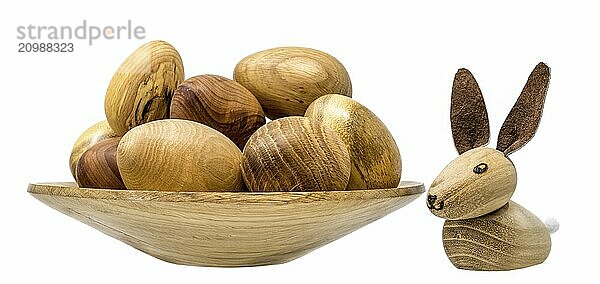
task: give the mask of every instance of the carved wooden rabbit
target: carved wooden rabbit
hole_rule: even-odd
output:
[[[443,242],[446,253],[450,260],[457,268],[475,270],[506,270],[522,268],[541,263],[546,259],[550,251],[551,243],[548,230],[538,218],[527,210],[510,199],[516,187],[517,176],[515,168],[508,155],[524,146],[534,135],[538,127],[550,78],[550,68],[543,63],[539,63],[532,72],[522,92],[501,128],[496,149],[483,147],[488,144],[490,132],[486,107],[480,89],[473,75],[466,69],[461,69],[456,73],[452,90],[451,111],[451,125],[455,147],[460,155],[442,170],[430,187],[427,198],[427,206],[434,215],[446,219],[443,229]]]

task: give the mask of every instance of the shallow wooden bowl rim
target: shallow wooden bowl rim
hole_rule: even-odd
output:
[[[282,192],[186,192],[164,191],[138,190],[101,189],[85,188],[80,188],[73,182],[62,182],[30,183],[27,191],[32,194],[39,194],[80,198],[143,201],[180,202],[247,203],[286,203],[299,202],[303,203],[324,200],[342,200],[373,199],[394,198],[424,193],[423,183],[411,181],[402,181],[398,187],[385,189],[368,189],[333,191]]]

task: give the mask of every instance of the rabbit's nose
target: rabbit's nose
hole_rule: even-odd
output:
[[[435,204],[437,200],[437,195],[434,195],[428,194],[427,199],[427,207],[431,210],[442,210],[444,206],[444,201],[439,202],[439,203],[436,207]]]
[[[434,204],[437,199],[437,196],[435,195],[428,194],[427,199],[427,205],[428,203],[429,207],[433,207]]]

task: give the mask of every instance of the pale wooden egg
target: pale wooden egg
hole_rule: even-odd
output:
[[[118,137],[117,133],[114,131],[112,129],[106,120],[103,120],[93,125],[84,131],[77,139],[72,148],[69,160],[69,164],[71,172],[74,178],[76,178],[76,167],[79,160],[82,154],[91,147],[101,141],[111,138]]]
[[[133,52],[120,66],[111,79],[105,97],[105,113],[109,124],[117,134],[122,135],[132,128],[147,122],[168,117],[172,95],[179,83],[183,81],[184,75],[183,65],[179,54],[173,46],[163,41],[153,41],[143,45]]]
[[[241,151],[232,141],[217,131],[205,125],[193,121],[173,119],[166,119],[143,124],[132,129],[124,135],[118,147],[117,154],[117,163],[125,185],[129,189],[175,191],[241,191],[244,187],[240,168],[242,156]]]
[[[345,96],[334,94],[330,94],[317,99],[307,109],[305,116],[313,119],[331,128],[343,140],[349,151],[352,167],[348,189],[367,189],[390,188],[398,186],[401,177],[402,165],[400,152],[393,137],[383,122],[372,112],[367,108],[354,100]]]
[[[329,128],[317,122],[305,117],[294,116],[275,120],[258,129],[250,138],[244,149],[242,167],[245,184],[250,191],[309,191],[342,190],[346,189],[350,174],[350,158],[347,150],[342,140]]]
[[[318,50],[300,47],[281,47],[261,51],[250,55],[240,61],[236,66],[234,72],[234,79],[249,90],[258,98],[267,117],[271,119],[294,115],[299,116],[303,115],[310,103],[320,96],[333,93],[352,96],[352,88],[350,78],[344,66],[333,56]]]
[[[251,135],[260,127],[265,124],[265,115],[259,102],[253,94],[237,82],[221,76],[207,74],[189,78],[179,85],[175,92],[171,103],[170,114],[171,118],[192,120],[214,128],[232,140],[241,150]]]

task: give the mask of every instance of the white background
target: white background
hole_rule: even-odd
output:
[[[0,283],[165,283],[184,282],[207,283],[223,282],[238,283],[396,283],[417,281],[427,283],[505,283],[509,281],[550,281],[595,278],[598,260],[598,145],[598,82],[600,78],[599,9],[583,1],[500,1],[493,5],[477,1],[418,1],[417,5],[361,0],[358,5],[345,1],[269,1],[169,1],[133,3],[129,1],[49,1],[4,3],[0,19],[1,39],[1,180]],[[424,197],[380,220],[299,259],[283,265],[235,269],[224,269],[180,266],[159,261],[47,207],[25,192],[28,182],[72,180],[67,161],[73,142],[86,127],[104,118],[103,103],[105,90],[114,71],[125,57],[144,41],[166,39],[178,49],[184,61],[186,77],[208,73],[231,77],[234,66],[244,56],[266,48],[295,45],[316,48],[334,55],[346,66],[352,78],[354,98],[374,111],[386,124],[395,137],[403,156],[403,179],[423,181],[427,186],[444,166],[456,156],[449,127],[449,107],[452,79],[457,67],[468,67],[475,75],[485,96],[491,122],[493,147],[500,126],[520,92],[532,68],[541,60],[552,68],[552,77],[542,121],[535,139],[511,157],[517,167],[519,182],[513,199],[543,219],[555,216],[561,223],[560,231],[552,236],[552,252],[544,264],[518,271],[491,273],[455,270],[444,254],[441,239],[442,220],[427,212]],[[80,25],[85,18],[92,25],[124,25],[130,18],[134,24],[146,27],[147,40],[101,40],[90,46],[77,40],[74,54],[37,54],[17,53],[17,25]]]

